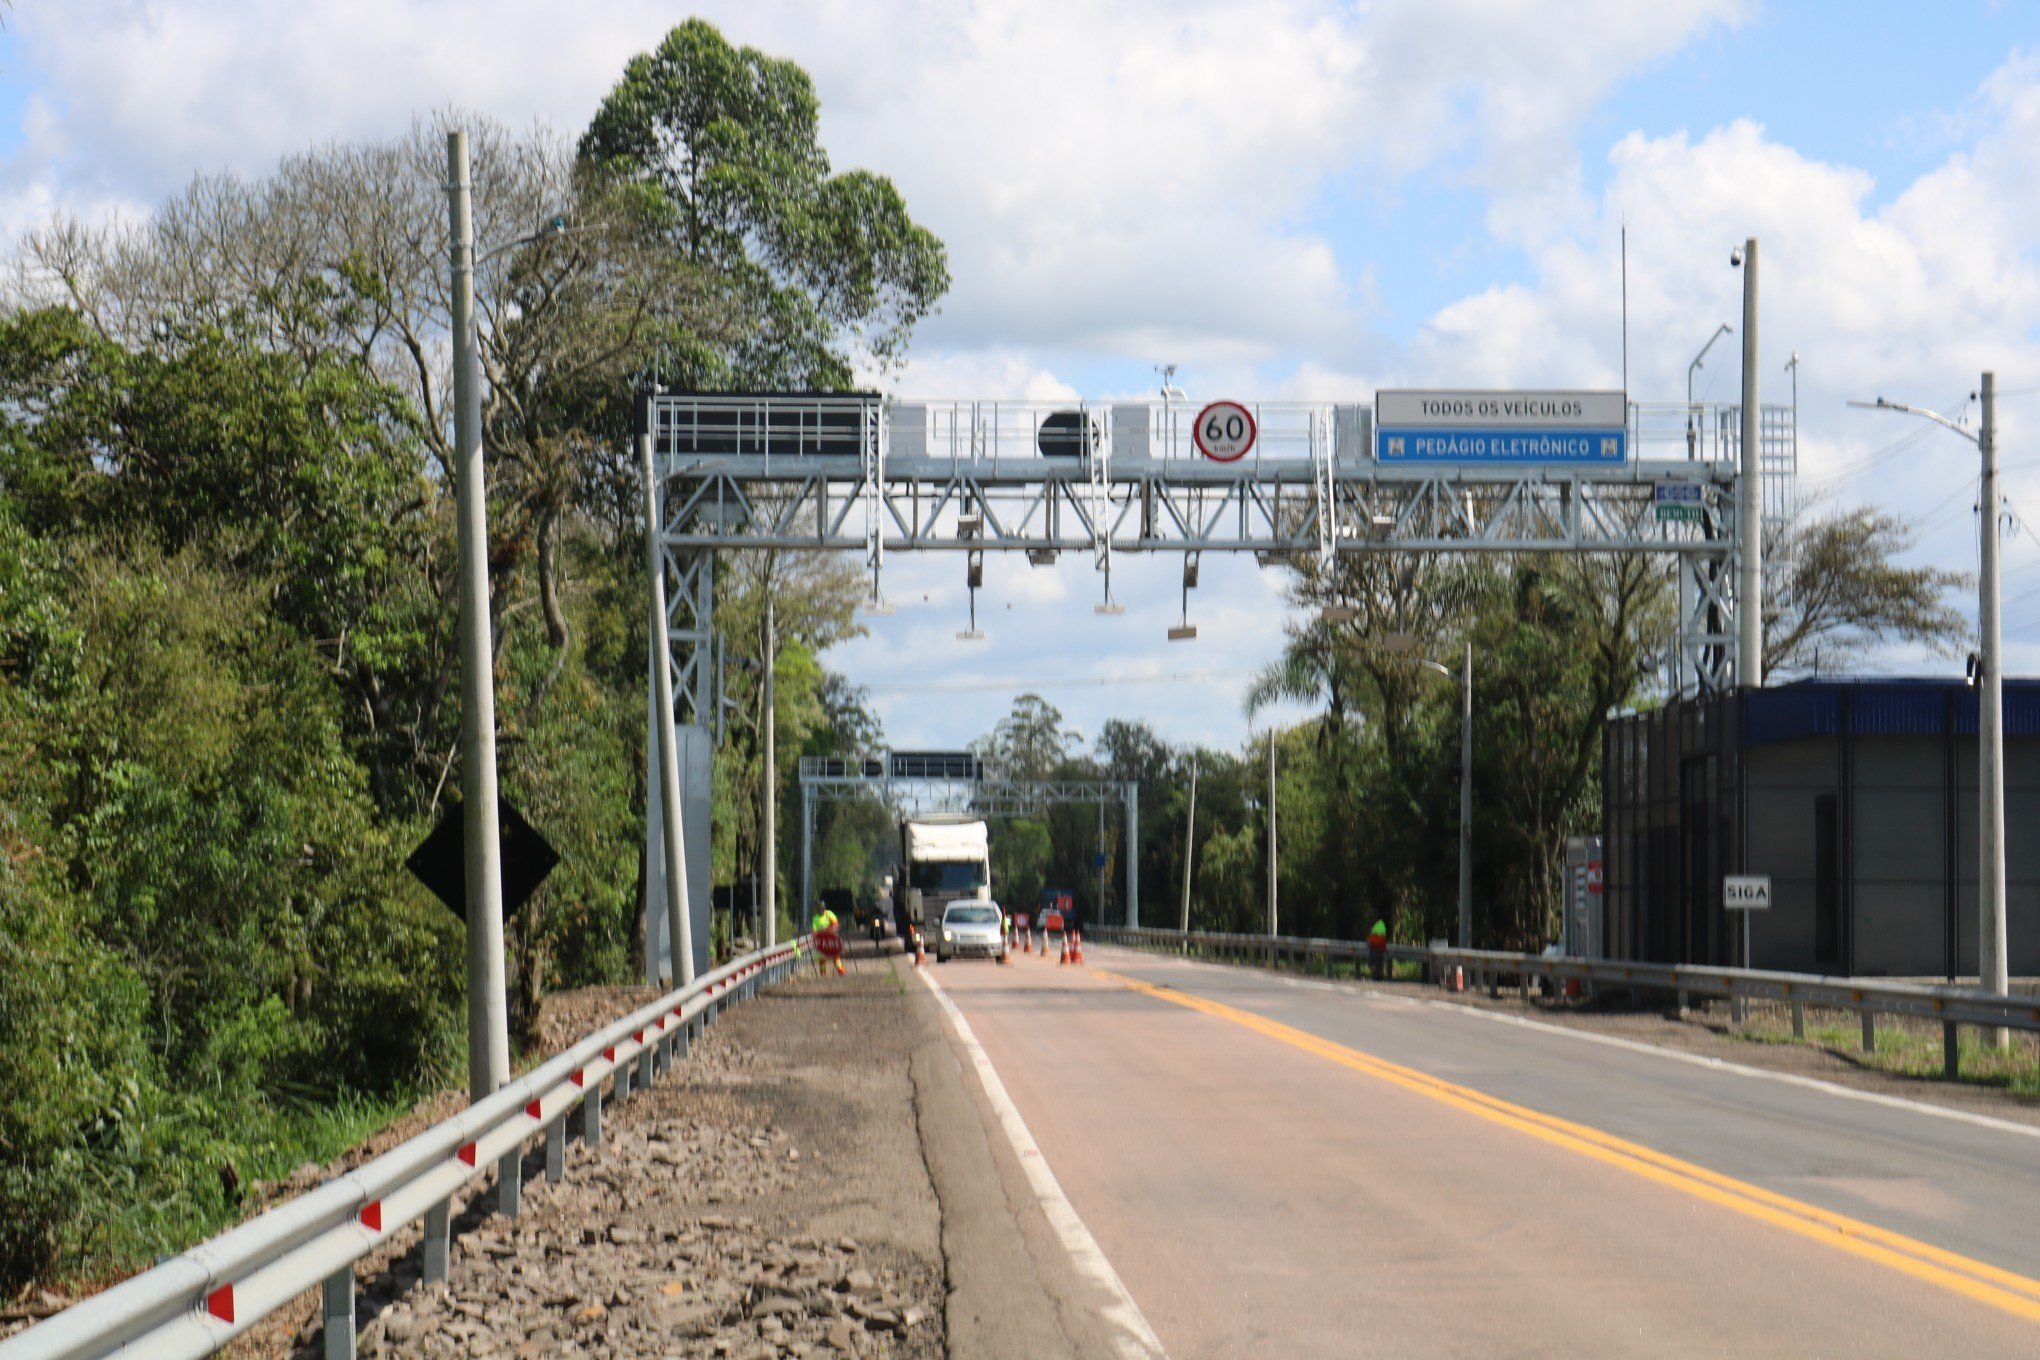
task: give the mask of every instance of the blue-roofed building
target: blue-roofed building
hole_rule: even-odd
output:
[[[1610,722],[1605,739],[1603,941],[1608,957],[1660,962],[1742,964],[1739,921],[1721,905],[1725,874],[1765,874],[1772,879],[1773,908],[1752,917],[1752,967],[1865,976],[1973,977],[1977,972],[1978,792],[1977,694],[1957,679],[1807,680],[1683,701]],[[2008,962],[2014,976],[2040,975],[2040,680],[2008,680],[2005,685]]]

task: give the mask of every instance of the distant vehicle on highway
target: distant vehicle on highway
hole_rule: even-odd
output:
[[[989,903],[992,897],[987,824],[982,818],[969,814],[924,814],[900,822],[900,869],[893,885],[896,932],[909,943],[916,933],[925,940],[938,928],[947,905],[957,901]]]
[[[943,963],[954,957],[978,956],[1003,960],[1006,952],[1002,912],[997,903],[986,901],[961,901],[951,903],[943,912],[936,944],[937,963]]]

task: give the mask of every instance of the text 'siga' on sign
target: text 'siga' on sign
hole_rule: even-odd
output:
[[[1724,907],[1728,910],[1769,910],[1772,904],[1772,883],[1769,875],[1727,875],[1723,881]]]

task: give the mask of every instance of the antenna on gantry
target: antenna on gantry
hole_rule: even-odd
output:
[[[1160,395],[1165,404],[1175,401],[1188,401],[1187,392],[1174,384],[1174,378],[1179,366],[1173,363],[1154,365],[1155,371],[1160,374],[1162,379]]]

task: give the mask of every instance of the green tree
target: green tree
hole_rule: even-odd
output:
[[[1763,631],[1765,675],[1844,670],[1873,647],[1890,642],[1910,643],[1953,654],[1970,635],[1964,616],[1948,604],[1947,591],[1970,583],[1965,574],[1928,566],[1906,566],[1899,561],[1914,544],[1914,532],[1903,517],[1888,511],[1862,507],[1828,514],[1802,513],[1768,536]]]
[[[1010,778],[1035,780],[1049,778],[1083,741],[1080,734],[1064,728],[1061,712],[1036,693],[1017,696],[1010,713],[997,724],[992,733],[978,743],[981,754],[1002,774]]]
[[[692,18],[670,31],[655,50],[634,57],[579,141],[582,156],[651,194],[680,253],[721,288],[733,313],[749,319],[747,331],[731,345],[702,346],[673,377],[689,385],[838,389],[848,386],[860,360],[884,366],[900,358],[912,327],[931,310],[949,285],[945,251],[935,236],[913,222],[891,180],[862,170],[834,173],[819,140],[819,105],[811,79],[798,65],[728,41],[708,22]]]

